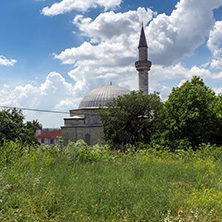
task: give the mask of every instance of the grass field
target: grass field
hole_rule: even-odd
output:
[[[120,221],[167,221],[222,221],[222,149],[206,145],[196,152],[179,150],[174,153],[158,151],[154,149],[142,150],[135,152],[130,150],[126,153],[111,151],[108,146],[99,144],[94,147],[90,147],[80,141],[75,144],[71,144],[67,147],[25,147],[17,143],[7,143],[1,149],[0,164],[0,221]]]

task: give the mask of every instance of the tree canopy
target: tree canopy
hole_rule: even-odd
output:
[[[161,122],[161,118],[160,113],[163,106],[162,102],[160,101],[160,97],[156,94],[143,95],[142,91],[137,92],[133,90],[129,95],[125,95],[116,99],[105,108],[101,108],[99,112],[100,116],[103,126],[104,131],[105,139],[110,141],[116,146],[120,145],[133,144],[140,142],[149,143],[154,135],[160,127]]]
[[[14,108],[12,109],[7,109],[0,111],[0,144],[2,144],[4,140],[9,140],[13,141],[17,140],[24,143],[28,143],[37,142],[36,138],[34,136],[35,131],[42,128],[41,124],[36,120],[30,121],[24,123],[24,115],[23,115],[21,110],[18,110]]]
[[[181,140],[187,140],[193,147],[197,146],[202,143],[207,143],[209,142],[213,144],[222,145],[221,135],[222,125],[222,115],[218,114],[219,107],[218,106],[221,102],[219,104],[219,97],[216,96],[214,91],[212,90],[204,84],[203,80],[195,76],[190,82],[186,81],[181,87],[173,88],[172,92],[169,97],[165,104],[164,109],[166,117],[165,122],[165,131],[163,134],[167,140],[171,142],[171,144],[177,144],[174,142]]]

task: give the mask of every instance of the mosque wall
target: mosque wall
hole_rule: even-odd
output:
[[[103,130],[101,126],[93,126],[69,127],[65,126],[67,127],[62,127],[62,137],[65,145],[67,145],[69,141],[76,142],[76,141],[81,139],[88,143],[87,144],[92,146],[93,145],[97,144],[98,140],[105,141],[102,139],[104,134],[103,135]]]

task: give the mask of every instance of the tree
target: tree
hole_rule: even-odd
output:
[[[160,101],[160,97],[156,94],[143,95],[142,91],[137,92],[133,91],[128,95],[126,95],[119,97],[109,104],[107,108],[101,108],[99,111],[100,118],[102,122],[103,126],[104,133],[105,139],[111,141],[114,146],[130,144],[134,144],[140,142],[149,143],[154,135],[157,131],[161,122],[160,116],[160,112],[163,106],[162,102]]]
[[[165,132],[162,134],[166,137],[164,138],[172,143],[170,144],[176,144],[176,141],[182,140],[186,140],[194,147],[195,147],[202,143],[207,143],[209,142],[213,144],[222,145],[221,134],[222,125],[222,121],[221,117],[217,114],[219,98],[214,94],[216,93],[204,84],[203,80],[195,76],[190,82],[188,81],[184,83],[181,87],[173,88],[172,92],[169,96],[168,100],[165,104],[164,109],[166,115],[165,126]]]
[[[9,140],[13,141],[17,140],[24,143],[28,143],[37,142],[36,137],[35,139],[34,134],[37,129],[41,129],[42,127],[38,121],[37,120],[30,122],[31,121],[24,123],[24,117],[21,111],[22,110],[18,110],[15,108],[12,109],[7,109],[0,111],[0,144],[2,144],[4,140]]]

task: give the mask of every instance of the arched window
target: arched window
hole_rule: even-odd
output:
[[[85,137],[85,141],[89,146],[90,144],[90,134],[86,134]]]

